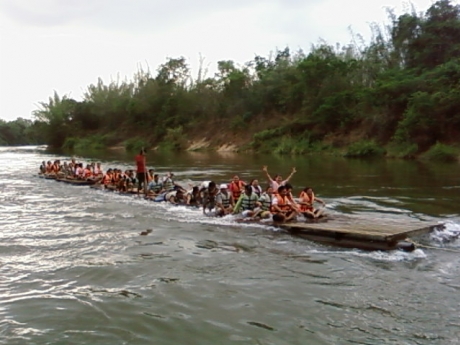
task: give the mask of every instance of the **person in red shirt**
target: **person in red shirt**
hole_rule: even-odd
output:
[[[146,181],[147,175],[145,151],[144,149],[141,149],[139,154],[135,156],[135,158],[137,169],[137,177],[136,175],[138,182],[138,195],[140,191],[143,186],[145,190],[147,185]]]

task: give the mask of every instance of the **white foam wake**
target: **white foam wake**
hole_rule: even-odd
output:
[[[460,232],[460,223],[453,221],[444,221],[444,226],[434,230],[430,235],[430,241],[443,244],[448,244],[452,246],[460,246],[460,240],[459,242]]]

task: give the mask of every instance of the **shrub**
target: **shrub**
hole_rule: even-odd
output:
[[[414,143],[403,143],[391,142],[387,147],[387,156],[390,157],[409,159],[414,158],[418,151],[418,145]]]
[[[124,143],[125,149],[128,151],[139,151],[143,148],[145,148],[149,147],[149,145],[147,141],[145,139],[137,137],[135,137],[133,138],[127,139]]]
[[[386,151],[373,140],[363,140],[354,143],[349,146],[347,152],[345,153],[345,157],[374,157],[383,155]]]
[[[302,138],[295,138],[288,136],[282,137],[277,146],[275,147],[273,152],[277,154],[290,154],[294,155],[307,153],[309,149],[309,143],[308,139]]]
[[[180,127],[172,128],[168,128],[165,135],[164,140],[158,147],[162,150],[170,150],[177,151],[182,149],[185,148],[186,144],[186,139],[182,126],[178,126]]]
[[[244,116],[237,115],[231,120],[230,125],[230,129],[233,131],[238,131],[243,129],[247,126],[247,122],[245,120]]]
[[[433,161],[444,162],[452,162],[457,160],[459,154],[457,149],[453,147],[448,145],[442,144],[438,142],[434,145],[426,152],[423,154],[422,158]]]
[[[63,145],[62,146],[63,149],[73,150],[75,146],[79,139],[77,138],[71,137],[67,137]]]

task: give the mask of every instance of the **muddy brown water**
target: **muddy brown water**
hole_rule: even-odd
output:
[[[161,173],[172,170],[180,183],[187,184],[209,179],[226,183],[236,172],[245,180],[256,178],[265,183],[260,167],[267,163],[270,172],[287,175],[293,165],[299,170],[292,180],[296,193],[309,184],[326,203],[331,215],[367,217],[376,224],[390,218],[403,222],[421,220],[446,224],[446,231],[417,238],[419,242],[429,247],[411,252],[368,252],[324,246],[285,234],[273,228],[254,224],[238,224],[231,218],[218,219],[205,217],[197,210],[166,205],[36,178],[35,174],[41,161],[70,158],[63,153],[51,153],[40,147],[1,147],[0,155],[0,344],[349,344],[460,344],[460,239],[460,164],[429,164],[413,161],[383,160],[364,161],[330,157],[285,157],[211,153],[149,154],[147,163]],[[102,161],[103,167],[133,168],[133,154],[113,152],[84,153],[77,159]]]

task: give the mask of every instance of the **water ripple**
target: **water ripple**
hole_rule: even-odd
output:
[[[441,252],[442,248],[457,250],[460,219],[454,211],[449,219],[444,232],[436,232],[419,241],[440,250],[425,248],[411,252],[369,252],[327,247],[285,234],[263,225],[236,223],[231,215],[220,219],[203,217],[201,210],[154,203],[137,198],[67,185],[37,178],[33,172],[41,161],[67,157],[49,155],[41,148],[0,148],[0,163],[3,168],[0,179],[0,344],[144,344],[154,342],[165,344],[228,344],[237,342],[252,344],[328,344],[351,343],[357,344],[410,343],[435,345],[458,340],[457,292],[460,288],[460,261],[453,252]],[[408,218],[440,220],[408,211],[404,206],[416,202],[421,205],[432,203],[434,198],[421,195],[405,198],[392,193],[417,190],[412,187],[385,186],[380,188],[367,188],[371,195],[331,198],[327,200],[330,212],[349,213],[356,217],[372,216],[377,221]],[[209,172],[222,179],[231,171],[226,162],[216,162],[209,169],[186,167],[176,175],[187,181],[204,177]],[[105,160],[106,166],[129,167],[125,162]],[[362,173],[365,181],[374,180],[375,174]],[[454,184],[443,189],[447,193],[457,190]],[[389,196],[374,196],[380,190],[388,191]],[[356,188],[342,184],[344,190]],[[450,202],[449,195],[442,202]]]

